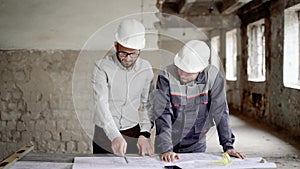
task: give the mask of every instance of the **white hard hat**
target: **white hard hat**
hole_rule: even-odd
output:
[[[145,28],[143,24],[138,21],[134,19],[128,19],[121,22],[115,35],[116,41],[123,46],[128,48],[135,49],[143,49],[145,46]]]
[[[178,52],[174,58],[174,64],[179,68],[184,71],[188,73],[195,73],[199,72],[205,68],[208,64],[209,59],[210,55],[210,49],[206,43],[202,41],[196,40],[191,40],[184,45],[182,49]]]

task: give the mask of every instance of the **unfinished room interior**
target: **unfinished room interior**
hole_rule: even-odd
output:
[[[235,136],[234,148],[246,155],[246,159],[261,157],[260,163],[272,163],[281,169],[300,168],[300,0],[108,0],[45,0],[41,1],[35,0],[0,0],[0,146],[0,168],[77,168],[73,165],[75,157],[96,157],[93,153],[94,111],[93,89],[91,80],[95,62],[107,55],[115,52],[115,35],[119,22],[128,18],[133,18],[145,25],[146,43],[145,48],[140,51],[140,57],[150,62],[154,73],[153,86],[155,86],[158,75],[165,66],[172,64],[175,56],[187,41],[194,40],[204,40],[211,49],[209,63],[219,69],[225,80],[226,97],[229,109],[230,126]],[[216,126],[213,126],[206,135],[207,147],[205,153],[221,156],[223,149],[219,142]],[[155,126],[151,133],[151,143],[155,145]],[[231,167],[226,165],[219,168]]]

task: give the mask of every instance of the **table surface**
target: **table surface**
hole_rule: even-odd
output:
[[[76,157],[116,157],[115,155],[111,154],[60,154],[42,153],[37,153],[31,152],[29,153],[21,159],[18,161],[25,162],[45,162],[53,164],[68,164],[68,165],[63,167],[63,169],[72,169],[73,164],[75,156]],[[140,155],[134,154],[126,154],[126,156],[131,157],[137,157]],[[210,153],[208,154],[214,155],[221,156],[221,153],[219,152],[215,153]]]

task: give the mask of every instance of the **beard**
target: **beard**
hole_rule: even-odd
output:
[[[180,77],[180,81],[184,84],[188,83],[194,80],[193,78],[185,77]]]
[[[132,68],[136,61],[137,60],[133,60],[127,61],[125,57],[124,59],[121,59],[120,62],[125,68]]]

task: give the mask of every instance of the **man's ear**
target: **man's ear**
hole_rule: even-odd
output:
[[[117,50],[118,52],[118,42],[115,41],[114,44],[116,52]]]

